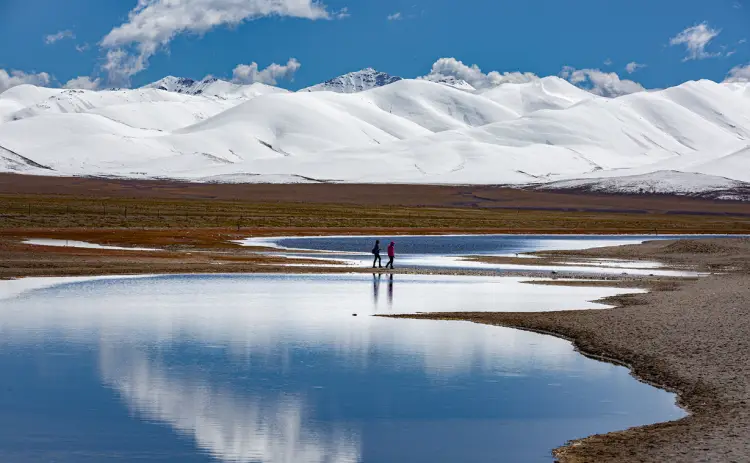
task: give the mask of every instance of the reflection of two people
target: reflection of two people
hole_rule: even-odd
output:
[[[393,283],[394,275],[390,273],[388,283],[388,302],[389,306],[392,306],[393,302]]]
[[[382,274],[378,273],[379,274],[373,274],[373,299],[375,304],[377,304],[379,297],[380,285],[382,277]],[[389,273],[388,280],[388,294],[387,294],[389,306],[392,306],[393,300],[393,289],[394,275]]]

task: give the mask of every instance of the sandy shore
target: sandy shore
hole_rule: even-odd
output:
[[[651,285],[651,293],[613,298],[610,302],[619,306],[612,310],[529,313],[462,313],[409,316],[415,318],[469,320],[474,322],[514,327],[551,334],[570,339],[582,353],[628,365],[638,378],[678,393],[679,403],[691,412],[690,416],[678,421],[585,438],[555,450],[556,457],[562,462],[645,462],[750,461],[750,239],[668,241],[573,252],[547,252],[542,255],[580,259],[584,257],[656,260],[715,273],[706,277],[661,285]]]

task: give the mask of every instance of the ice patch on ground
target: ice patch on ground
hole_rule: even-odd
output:
[[[161,251],[160,249],[136,247],[126,247],[112,246],[73,240],[47,239],[27,239],[22,242],[25,244],[45,246],[83,248],[91,249],[114,250],[145,251]]]

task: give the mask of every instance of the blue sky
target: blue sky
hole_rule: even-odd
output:
[[[369,66],[402,77],[426,76],[437,59],[447,57],[478,66],[485,72],[529,72],[542,76],[560,74],[565,65],[586,72],[574,74],[571,68],[566,75],[585,86],[595,79],[592,70],[617,73],[621,79],[630,79],[648,88],[660,88],[699,78],[722,81],[732,68],[750,64],[750,9],[750,0],[539,0],[535,1],[475,0],[326,0],[325,6],[302,0],[141,0],[142,8],[134,11],[139,0],[0,0],[0,75],[16,70],[16,82],[47,72],[48,85],[61,85],[82,75],[101,86],[117,84],[139,86],[170,74],[200,79],[207,75],[231,79],[236,66],[257,63],[259,71],[243,75],[241,79],[266,81],[295,90],[341,74]],[[259,72],[273,63],[287,64],[292,57],[302,66]],[[207,22],[201,15],[208,11],[225,19]],[[169,25],[172,14],[188,15],[177,25]],[[645,64],[631,74],[624,68],[631,62]],[[669,44],[688,28],[681,43]],[[181,5],[178,11],[164,7],[169,3]]]

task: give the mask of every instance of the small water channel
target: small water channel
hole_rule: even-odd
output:
[[[370,252],[376,239],[381,241],[384,257],[387,244],[392,241],[396,242],[396,263],[401,268],[513,271],[554,271],[560,273],[580,273],[679,276],[693,276],[694,272],[659,269],[661,265],[656,262],[634,262],[599,259],[595,262],[580,262],[575,265],[536,265],[533,257],[524,253],[549,250],[573,250],[641,243],[650,240],[718,237],[727,235],[515,235],[443,235],[437,236],[413,235],[409,236],[337,236],[249,238],[237,242],[246,246],[276,247],[285,250],[285,255],[291,259],[309,258],[340,261],[343,265],[355,267],[371,266],[374,258]],[[489,263],[467,260],[466,256],[496,256],[528,258],[528,264],[508,263]],[[301,251],[316,251],[316,254],[305,254]],[[290,266],[296,266],[292,260]]]
[[[470,323],[389,319],[370,315],[427,311],[525,311],[603,308],[589,301],[623,292],[617,289],[528,285],[518,278],[359,274],[355,275],[207,275],[79,279],[30,279],[0,284],[0,364],[0,461],[96,462],[105,460],[179,462],[263,462],[274,463],[551,461],[550,450],[571,439],[685,416],[672,394],[635,381],[624,368],[586,358],[575,352],[568,342],[550,336]]]

